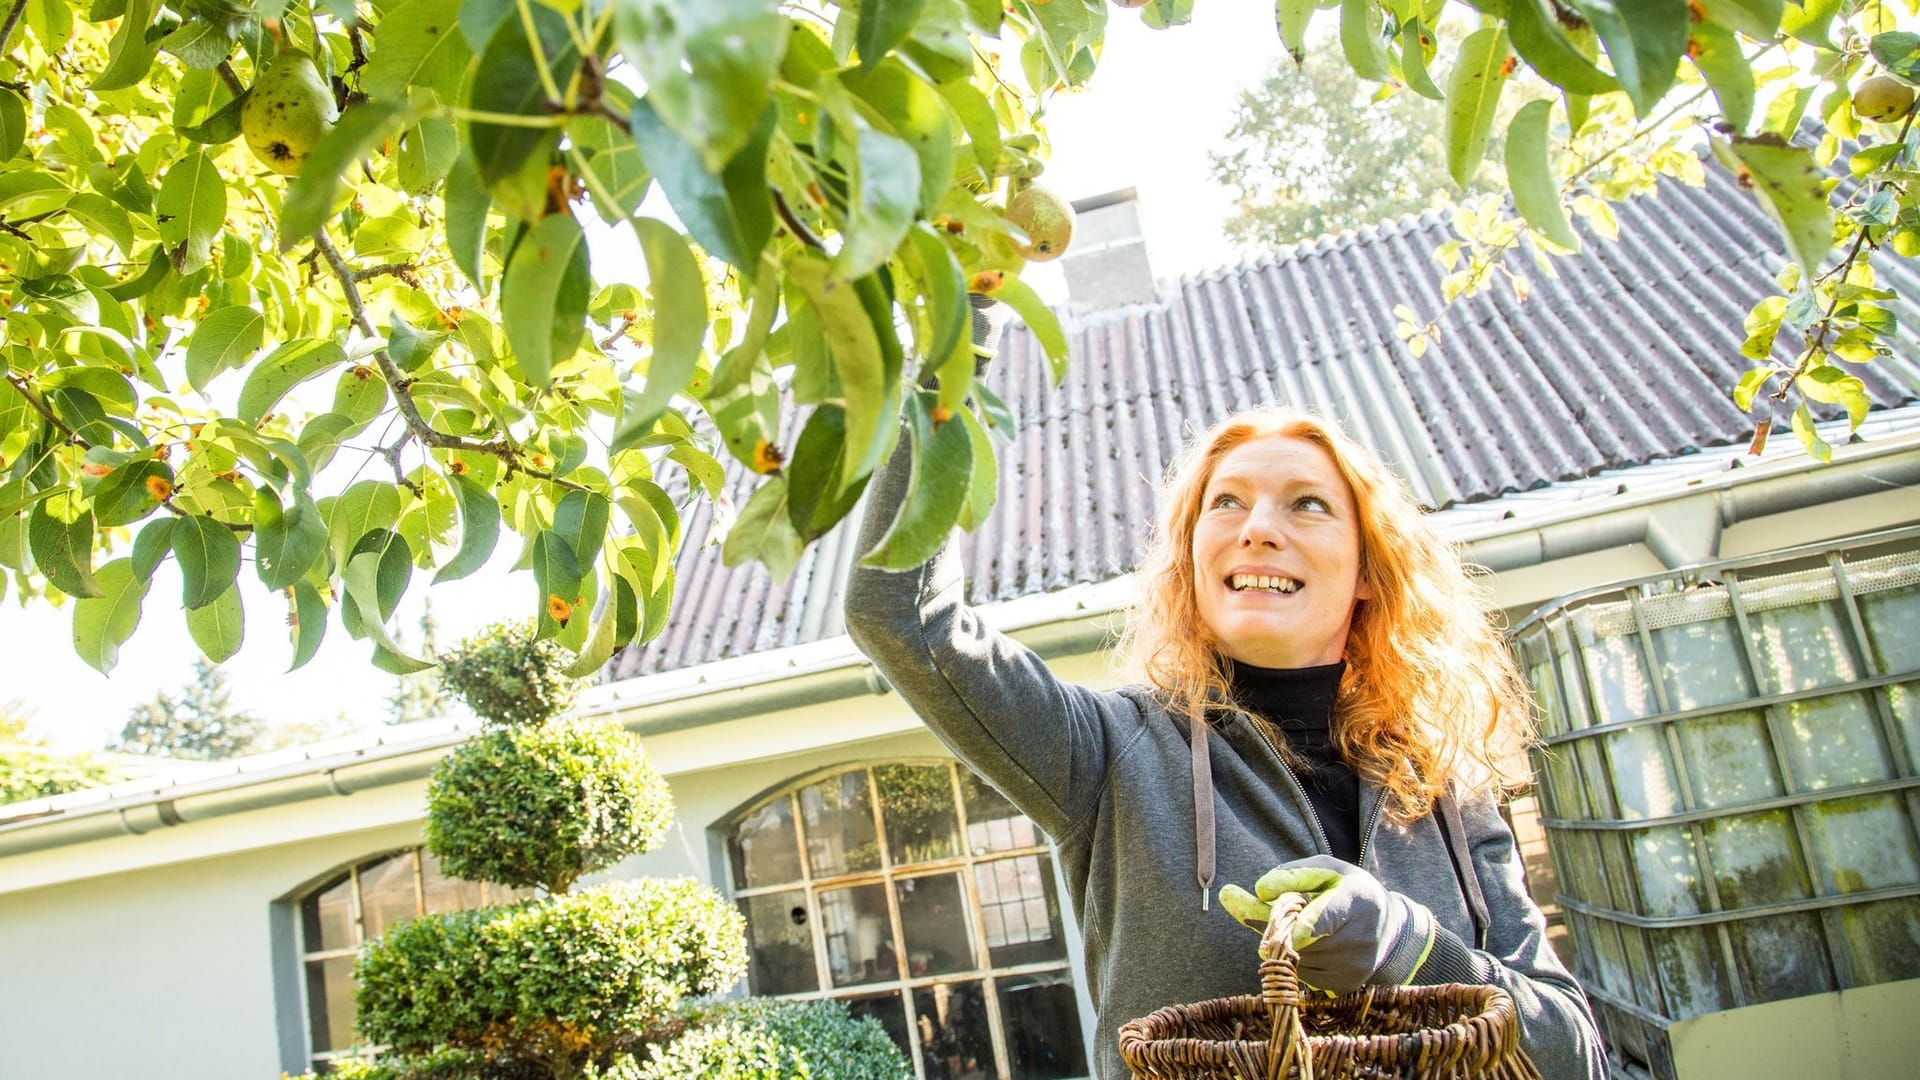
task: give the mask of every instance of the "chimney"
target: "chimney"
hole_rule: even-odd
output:
[[[1077,316],[1133,304],[1154,303],[1158,298],[1142,232],[1135,188],[1127,188],[1075,201],[1076,222],[1074,239],[1060,261],[1069,293],[1069,310]]]

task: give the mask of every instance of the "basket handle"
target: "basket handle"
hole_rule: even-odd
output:
[[[1270,1019],[1269,1047],[1266,1080],[1284,1080],[1291,1069],[1297,1067],[1299,1080],[1313,1080],[1314,1072],[1310,1044],[1302,1024],[1302,1010],[1306,1002],[1298,977],[1299,954],[1292,944],[1293,929],[1298,916],[1307,903],[1307,896],[1289,891],[1272,901],[1268,925],[1263,934],[1260,950],[1261,999]]]

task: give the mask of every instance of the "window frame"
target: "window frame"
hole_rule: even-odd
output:
[[[1029,817],[1035,843],[976,852],[969,841],[968,803],[962,763],[950,757],[917,756],[843,762],[802,773],[758,794],[713,824],[724,892],[735,908],[756,896],[801,892],[814,956],[816,989],[777,994],[747,988],[753,996],[782,1000],[851,1000],[898,993],[909,1044],[907,1050],[917,1080],[924,1080],[923,1052],[913,996],[919,991],[943,984],[977,985],[983,998],[997,1077],[1012,1076],[1006,1025],[1000,1007],[1000,983],[1005,980],[1060,973],[1074,991],[1083,1063],[1089,1070],[1076,1079],[1089,1077],[1094,1047],[1087,1032],[1087,995],[1080,973],[1057,855],[1050,839]],[[1058,959],[1003,966],[994,965],[978,878],[979,869],[995,862],[1036,857],[1043,859],[1045,880],[1060,916],[1061,955]],[[945,858],[895,865],[877,772],[888,767],[945,768],[958,842],[958,853]],[[851,772],[864,772],[880,865],[872,870],[815,876],[801,791]],[[897,967],[894,977],[836,987],[829,961],[820,893],[880,884],[886,901]],[[971,956],[964,971],[912,977],[896,883],[956,873],[960,876]],[[735,842],[740,826],[777,800],[786,800],[798,862],[798,876],[775,883],[743,886],[746,869]]]

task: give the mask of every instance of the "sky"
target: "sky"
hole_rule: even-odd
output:
[[[1197,4],[1193,23],[1160,31],[1145,28],[1136,12],[1112,8],[1103,56],[1089,89],[1053,98],[1044,117],[1054,152],[1042,181],[1071,200],[1129,187],[1136,189],[1150,260],[1161,279],[1199,273],[1241,261],[1221,228],[1231,209],[1228,194],[1207,175],[1207,153],[1226,131],[1239,90],[1257,83],[1283,54],[1267,4]],[[80,662],[70,641],[71,610],[8,596],[0,607],[0,703],[18,701],[33,714],[32,732],[66,750],[97,748],[118,732],[131,708],[189,680],[198,651],[186,633],[178,572],[169,559],[155,575],[138,628],[109,677]],[[244,566],[239,578],[246,615],[246,644],[226,665],[235,704],[267,720],[372,727],[383,722],[397,680],[369,666],[370,644],[350,639],[334,617],[317,658],[291,674],[284,600],[267,592]],[[514,537],[506,533],[491,565],[468,580],[426,589],[427,573],[417,573],[393,625],[408,633],[416,629],[423,599],[430,595],[442,647],[489,622],[531,614],[536,603],[531,575],[504,572],[518,552]],[[595,246],[595,277],[615,281],[633,246],[617,239]],[[1033,266],[1026,276],[1041,294],[1058,303],[1065,296],[1057,266]]]

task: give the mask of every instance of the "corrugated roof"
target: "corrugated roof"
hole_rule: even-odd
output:
[[[1154,486],[1186,437],[1241,407],[1282,401],[1330,414],[1397,468],[1431,509],[1459,506],[1750,438],[1754,419],[1731,404],[1729,390],[1750,364],[1740,353],[1746,311],[1768,292],[1782,256],[1775,226],[1723,170],[1709,166],[1703,190],[1663,181],[1657,195],[1618,207],[1619,241],[1600,240],[1582,225],[1584,253],[1551,262],[1554,276],[1526,264],[1532,296],[1519,302],[1504,283],[1442,311],[1442,270],[1431,253],[1451,235],[1443,215],[1432,213],[1294,246],[1248,264],[1181,281],[1158,304],[1106,312],[1069,327],[1071,360],[1063,385],[1050,389],[1040,349],[1024,326],[1010,324],[985,381],[1013,411],[1019,435],[1000,450],[999,504],[977,533],[959,539],[970,568],[970,600],[985,603],[1113,577],[1133,568],[1152,517]],[[688,521],[674,619],[658,641],[616,656],[605,676],[617,680],[843,634],[837,597],[851,559],[851,521],[808,551],[788,581],[774,583],[758,564],[726,569],[707,538],[712,511],[701,504]],[[1877,409],[1920,400],[1920,339],[1903,325],[1892,357],[1859,369]],[[1396,338],[1396,303],[1438,322],[1441,339],[1417,359]],[[1920,274],[1900,259],[1875,261],[1881,282],[1906,296],[1920,295]],[[733,501],[743,504],[755,478],[732,469]],[[1782,335],[1779,358],[1792,362],[1791,333]]]

